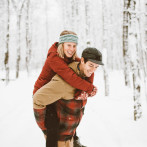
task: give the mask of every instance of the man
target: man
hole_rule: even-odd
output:
[[[69,147],[73,147],[73,137],[80,122],[82,118],[85,106],[87,101],[87,97],[95,95],[97,89],[93,90],[93,94],[89,95],[85,92],[84,92],[79,96],[75,98],[74,97],[76,90],[75,88],[71,86],[63,80],[60,76],[56,75],[55,75],[50,82],[45,85],[36,92],[33,97],[34,108],[36,112],[39,111],[36,115],[36,120],[38,124],[41,123],[45,127],[42,127],[43,132],[46,129],[44,123],[44,121],[40,122],[37,119],[39,118],[43,120],[45,115],[45,110],[46,106],[55,102],[56,102],[56,107],[58,120],[59,124],[58,131],[58,147],[63,147],[61,146]],[[95,48],[87,48],[82,52],[81,62],[74,62],[68,65],[72,69],[73,69],[76,74],[84,79],[91,76],[95,71],[98,67],[99,65],[103,65],[102,60],[102,55],[100,51],[99,51]],[[49,126],[52,127],[54,126]]]

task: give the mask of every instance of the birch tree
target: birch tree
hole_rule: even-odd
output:
[[[76,27],[76,4],[75,6],[76,0],[71,0],[70,5],[71,3],[71,24],[72,22],[71,29],[73,30],[77,30],[75,29]]]
[[[46,22],[46,49],[48,49],[49,36],[48,25],[48,0],[45,0],[45,8]]]
[[[144,81],[145,89],[147,89],[147,1],[144,1],[144,21],[145,19],[143,27],[144,29],[144,33],[143,38],[144,36],[143,40],[142,44],[143,44],[142,59],[143,57],[143,65],[144,77]],[[145,90],[146,102],[147,100],[147,91]]]
[[[130,28],[129,33],[131,53],[131,65],[132,71],[133,85],[133,89],[134,105],[134,119],[135,121],[139,119],[140,118],[142,114],[141,105],[140,99],[141,99],[140,95],[141,91],[141,84],[139,73],[140,68],[139,59],[139,47],[137,39],[138,41],[138,36],[137,32],[139,28],[138,27],[137,15],[138,9],[137,10],[138,2],[140,1],[136,0],[131,0],[130,3]]]
[[[104,75],[105,89],[105,96],[108,96],[109,94],[109,86],[108,77],[108,73],[107,68],[108,70],[107,65],[107,56],[108,44],[108,40],[107,36],[108,38],[108,33],[106,32],[108,32],[107,28],[108,30],[107,25],[108,25],[107,21],[108,17],[107,19],[107,13],[106,4],[105,2],[107,1],[103,0],[102,3],[102,9],[103,13],[102,11],[103,19],[103,43],[102,47],[103,49],[104,63],[103,69]]]
[[[130,79],[129,75],[130,71],[130,63],[129,56],[128,41],[128,30],[129,18],[129,14],[130,0],[124,0],[124,4],[123,17],[123,48],[124,64],[124,68],[125,84],[126,86],[130,86]]]
[[[81,54],[83,49],[86,47],[86,42],[85,44],[86,40],[86,21],[85,16],[86,18],[85,13],[85,0],[81,0],[77,2],[79,3],[78,19],[79,17],[78,21],[79,25],[78,26],[78,33],[80,45],[81,51],[80,49],[80,54]]]
[[[145,3],[145,59],[146,57],[145,66],[146,68],[145,69],[147,69],[147,0]],[[147,70],[146,70],[145,83],[146,85],[147,83]],[[146,93],[146,101],[147,99],[147,91]]]
[[[139,37],[138,38],[139,48],[141,48],[139,51],[140,57],[139,57],[140,59],[141,69],[143,69],[143,77],[142,77],[144,80],[144,84],[145,85],[141,86],[145,88],[143,89],[147,89],[147,52],[146,37],[147,37],[146,34],[147,26],[146,28],[147,24],[147,1],[145,0],[138,0],[139,2],[138,1],[139,5],[139,11],[138,9],[139,13],[137,18],[138,23],[137,21],[138,25],[139,23],[138,35]],[[145,92],[146,102],[147,100],[147,91],[145,90],[144,90]]]
[[[8,84],[9,80],[9,35],[10,21],[10,0],[5,1],[7,2],[7,25],[6,40],[6,44],[5,57],[4,61],[6,74],[6,84]]]
[[[61,2],[61,6],[63,9],[62,8],[63,12],[63,23],[64,29],[69,29],[71,25],[73,28],[72,24],[73,22],[71,20],[72,9],[71,4],[72,0],[68,1],[70,0],[65,0],[65,2],[64,0],[62,4]]]
[[[91,46],[91,42],[90,31],[90,26],[91,28],[90,23],[90,19],[91,21],[90,16],[91,18],[90,12],[91,12],[90,8],[90,4],[89,0],[85,0],[85,17],[86,21],[85,19],[86,23],[85,25],[86,29],[85,27],[86,31],[86,38],[87,38],[86,42],[87,46]]]
[[[25,0],[22,1],[22,4],[20,1],[17,5],[14,0],[11,0],[13,5],[13,7],[16,13],[17,17],[17,29],[18,33],[17,40],[17,46],[18,44],[17,48],[17,52],[16,67],[16,78],[20,77],[19,76],[20,64],[21,55],[20,57],[21,50],[20,43],[21,42],[20,37],[21,35],[20,30],[21,30],[20,26],[22,14],[22,11],[24,7],[24,4]]]
[[[144,29],[144,35],[145,33],[144,38],[144,49],[143,47],[144,51],[144,66],[145,64],[144,68],[146,75],[147,78],[147,1],[145,1],[145,14],[144,12],[145,16]]]
[[[30,8],[30,0],[27,0],[26,5],[26,59],[25,57],[26,61],[26,67],[28,74],[29,72],[29,68],[31,57],[31,35],[30,30],[31,32],[30,28],[31,24],[30,23],[30,12],[29,14],[30,10],[29,12]]]
[[[78,6],[78,0],[66,0],[62,3],[63,9],[62,8],[63,12],[64,24],[65,28],[69,29],[76,32],[77,34],[78,26],[78,20],[79,16],[78,18],[79,13]]]

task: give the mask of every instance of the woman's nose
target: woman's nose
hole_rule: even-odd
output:
[[[71,47],[70,50],[74,51],[76,49],[73,47]]]

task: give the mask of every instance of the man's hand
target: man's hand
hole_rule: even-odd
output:
[[[79,100],[86,100],[88,97],[88,93],[87,93],[84,91],[82,91],[80,95],[75,97],[74,99]]]
[[[97,92],[97,87],[95,85],[92,91],[89,95],[91,97],[95,96]]]

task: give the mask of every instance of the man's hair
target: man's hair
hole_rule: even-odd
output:
[[[86,63],[88,60],[89,62],[88,58],[82,58],[84,59],[84,63]]]
[[[64,60],[64,57],[65,53],[64,55],[63,44],[65,43],[60,43],[62,44],[59,44],[57,51],[59,55],[59,57],[63,58]],[[65,30],[61,32],[60,36],[69,34],[76,35],[78,35],[76,33],[72,31]],[[77,54],[77,50],[72,57],[73,60],[76,60],[74,59],[78,57]]]

